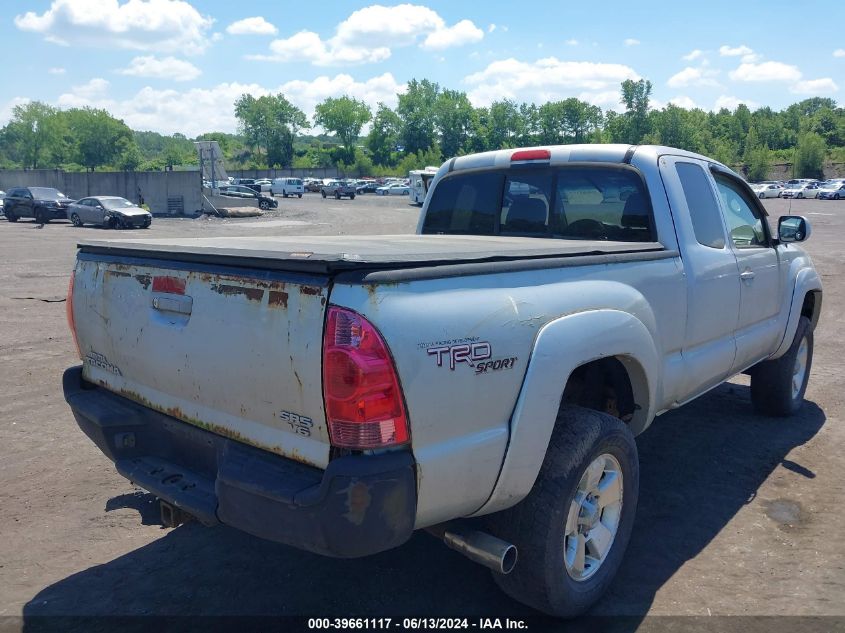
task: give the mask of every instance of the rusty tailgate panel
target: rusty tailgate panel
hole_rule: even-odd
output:
[[[120,263],[112,258],[81,257],[77,264],[74,291],[74,310],[85,378],[139,403],[199,427],[323,469],[328,462],[329,441],[323,408],[321,381],[321,343],[328,288],[327,278],[293,273],[252,273],[196,266],[169,268],[165,262]]]

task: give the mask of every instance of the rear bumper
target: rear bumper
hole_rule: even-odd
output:
[[[113,462],[122,476],[209,525],[222,523],[266,539],[328,556],[348,558],[364,556],[396,547],[407,541],[413,530],[416,508],[416,486],[413,456],[407,451],[371,456],[349,456],[333,460],[323,471],[209,432],[160,413],[82,380],[81,367],[67,369],[63,378],[64,395],[80,427]]]

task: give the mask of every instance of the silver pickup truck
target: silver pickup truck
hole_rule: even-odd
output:
[[[359,557],[402,545],[416,529],[427,529],[470,558],[493,569],[496,582],[511,596],[549,614],[568,617],[586,610],[603,593],[618,569],[632,529],[638,497],[638,460],[635,439],[657,416],[700,395],[739,372],[750,373],[752,403],[766,416],[789,416],[801,406],[808,379],[823,290],[810,258],[796,244],[811,234],[804,217],[781,217],[774,235],[759,200],[740,177],[711,158],[656,146],[575,145],[490,152],[451,159],[440,167],[426,198],[416,235],[93,241],[81,244],[69,294],[68,316],[83,364],[64,374],[64,394],[80,427],[128,479],[161,498],[163,519],[172,526],[191,516],[206,524],[224,523],[253,534],[333,557]]]

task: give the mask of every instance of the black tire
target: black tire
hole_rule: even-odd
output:
[[[751,369],[751,398],[755,410],[761,414],[778,417],[787,417],[796,413],[802,405],[807,386],[812,365],[813,353],[813,331],[809,318],[800,316],[794,339],[788,351],[778,359],[762,362]],[[793,393],[793,375],[803,339],[807,341],[807,353],[803,379],[797,393]]]
[[[758,194],[758,196],[760,199],[764,199],[765,198],[765,194],[761,192],[761,193]]]
[[[356,196],[355,194],[351,194],[350,197],[351,200],[354,200]]]
[[[259,208],[262,210],[269,210],[270,206],[269,202],[263,200],[259,202]]]
[[[324,198],[328,197],[327,196],[325,191],[321,191],[323,199]]]
[[[50,220],[43,209],[37,208],[34,213],[34,221],[39,224],[43,225],[49,223]]]
[[[300,193],[301,194],[297,194],[300,199],[302,198],[302,194]]]
[[[800,199],[801,198],[803,198],[803,194],[800,192],[799,192],[796,197]]]
[[[639,467],[636,443],[628,427],[620,420],[608,414],[575,406],[564,405],[560,409],[541,471],[529,495],[514,507],[492,516],[489,525],[492,533],[518,546],[518,560],[513,571],[507,575],[493,573],[494,580],[506,594],[523,603],[548,614],[559,617],[573,617],[584,612],[602,596],[612,581],[622,561],[630,536],[636,511],[639,483]],[[590,464],[601,454],[610,454],[619,462],[623,476],[621,513],[616,535],[599,568],[584,580],[577,581],[570,576],[564,561],[564,534],[568,513],[581,478]]]
[[[18,217],[14,212],[10,211],[6,211],[5,214],[6,218],[8,222],[17,222],[18,218]]]
[[[83,223],[80,218],[78,214],[74,212],[73,214],[72,212],[70,219],[72,223],[75,227],[82,227]]]
[[[283,198],[287,198],[288,196],[288,194],[287,193],[283,191]]]
[[[336,199],[339,200],[341,199],[341,196],[338,190],[337,192],[336,190],[335,194],[334,194]]]
[[[840,199],[840,195],[837,193],[835,193],[833,197],[834,200],[838,200]]]

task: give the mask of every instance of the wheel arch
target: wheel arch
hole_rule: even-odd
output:
[[[514,505],[529,493],[540,471],[550,440],[560,406],[565,403],[584,405],[594,394],[585,395],[573,389],[573,381],[586,380],[589,385],[596,375],[602,376],[601,384],[611,386],[617,399],[627,392],[634,404],[627,421],[633,434],[642,433],[654,417],[658,397],[657,390],[661,373],[659,357],[652,333],[636,316],[622,311],[605,309],[567,315],[549,323],[538,333],[518,399],[511,418],[509,442],[497,483],[488,500],[475,514],[488,514]]]
[[[796,266],[804,266],[793,275],[795,280],[787,322],[783,338],[778,348],[769,358],[777,359],[788,351],[797,330],[798,321],[801,316],[806,316],[810,319],[811,327],[815,329],[821,312],[823,291],[820,279],[815,269],[810,265],[804,265],[805,258],[801,258],[795,262]]]

